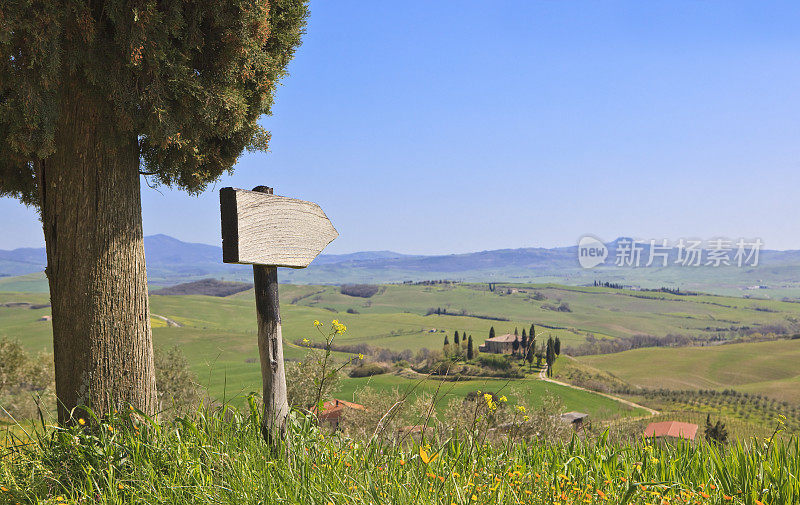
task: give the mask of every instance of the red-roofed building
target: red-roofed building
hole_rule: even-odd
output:
[[[359,404],[342,400],[335,399],[323,402],[323,407],[321,412],[318,416],[319,422],[327,422],[334,426],[338,426],[339,421],[345,409],[366,410],[364,406]],[[316,407],[312,407],[312,412],[316,413]]]
[[[663,422],[649,423],[644,432],[644,436],[648,438],[652,437],[661,438],[679,438],[694,441],[697,433],[698,425],[689,423],[674,421],[667,421]]]

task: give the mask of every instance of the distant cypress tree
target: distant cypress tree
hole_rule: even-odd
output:
[[[443,345],[443,353],[446,357],[449,353],[450,349],[449,340],[447,336],[445,334]]]
[[[561,345],[560,338],[558,337],[556,337],[554,343],[554,351],[556,356],[560,355]]]
[[[710,441],[717,444],[723,445],[727,442],[728,436],[728,432],[725,424],[718,420],[713,425],[709,414],[708,413],[706,422],[705,433],[706,438]]]
[[[516,327],[515,326],[514,334],[515,336],[519,336],[518,328]]]
[[[554,342],[553,338],[549,337],[546,348],[545,355],[545,359],[547,366],[547,376],[552,378],[552,367],[555,361]]]
[[[473,346],[473,340],[471,334],[468,338],[467,349],[467,359],[472,361],[474,353]]]
[[[529,332],[529,336],[531,339],[535,338],[535,331],[534,324],[531,324]]]
[[[488,338],[490,339],[495,337],[495,330],[493,326],[490,329],[489,333],[489,337]]]
[[[512,343],[512,354],[516,354],[520,347],[520,343],[519,338],[515,338],[513,342]]]
[[[528,347],[525,358],[527,361],[529,365],[529,369],[533,368],[532,367],[532,364],[534,359],[535,349],[533,345],[532,345]]]
[[[528,338],[527,337],[526,331],[523,327],[521,339],[521,345],[522,349],[526,351],[527,349]]]
[[[459,332],[457,331],[455,331],[454,336],[454,343],[457,348],[459,345],[460,340],[459,337]]]

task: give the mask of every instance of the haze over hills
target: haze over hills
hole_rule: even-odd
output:
[[[614,266],[614,259],[624,237],[605,244],[608,250],[608,258],[604,265],[591,269],[582,269],[578,262],[576,247],[502,249],[449,255],[410,255],[386,251],[369,251],[346,254],[322,254],[306,269],[282,269],[280,275],[281,282],[310,284],[379,283],[445,279],[479,282],[551,282],[572,285],[589,284],[597,281],[651,288],[665,286],[689,290],[777,297],[800,297],[800,250],[780,251],[762,250],[757,267],[692,267],[675,264],[679,252],[674,247],[668,250],[668,267],[658,266],[644,267],[650,254],[648,243],[642,246],[642,266],[638,268]],[[213,245],[184,242],[166,235],[145,236],[145,244],[149,282],[154,285],[169,285],[211,277],[228,280],[252,282],[252,269],[247,265],[222,264],[221,248]],[[46,261],[44,248],[22,248],[13,250],[0,250],[0,276],[19,276],[43,271]]]

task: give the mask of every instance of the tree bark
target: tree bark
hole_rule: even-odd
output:
[[[74,408],[90,407],[98,417],[129,405],[151,415],[156,413],[157,404],[142,226],[138,144],[135,133],[117,131],[101,99],[83,92],[76,86],[67,87],[59,108],[59,120],[55,134],[56,151],[37,166],[42,218],[47,254],[47,273],[52,304],[54,353],[59,422],[68,425]]]

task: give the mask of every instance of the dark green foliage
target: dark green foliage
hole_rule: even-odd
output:
[[[728,432],[724,423],[718,420],[714,423],[711,422],[710,414],[707,415],[705,430],[704,431],[706,439],[712,442],[723,445],[728,441]]]
[[[547,373],[548,377],[552,377],[553,373],[552,368],[556,358],[555,347],[555,343],[553,338],[549,336],[546,346],[545,355],[545,359],[547,366]]]
[[[378,293],[379,287],[374,285],[362,284],[357,284],[353,285],[344,285],[340,287],[340,292],[345,295],[355,297],[369,298],[373,296]]]
[[[384,374],[387,370],[382,366],[376,363],[369,363],[363,364],[353,368],[348,375],[353,378],[369,377],[370,376]]]
[[[251,289],[254,285],[250,283],[222,281],[215,279],[209,278],[159,289],[151,292],[154,295],[199,295],[224,297]]]
[[[511,364],[507,357],[503,355],[491,354],[484,354],[479,355],[478,360],[481,366],[492,369],[497,370],[508,370],[511,368]]]
[[[198,194],[225,172],[230,172],[243,150],[266,150],[269,134],[258,123],[258,118],[271,113],[274,91],[301,40],[308,12],[306,0],[189,0],[178,2],[140,2],[113,0],[103,2],[6,0],[0,3],[0,195],[12,195],[29,204],[40,204],[36,170],[40,163],[58,149],[54,136],[66,97],[98,100],[104,122],[113,125],[120,138],[137,137],[142,168],[154,184],[166,184]],[[102,140],[112,146],[116,139],[107,138]]]
[[[454,343],[457,347],[458,346],[460,342],[459,335],[458,331],[455,331],[454,336]]]
[[[472,360],[474,356],[473,340],[471,334],[468,338],[467,349],[467,358],[468,360]]]
[[[493,325],[490,329],[489,333],[489,337],[490,339],[495,337],[495,331]]]
[[[554,352],[556,356],[560,355],[561,347],[560,337],[556,337],[554,341]]]

